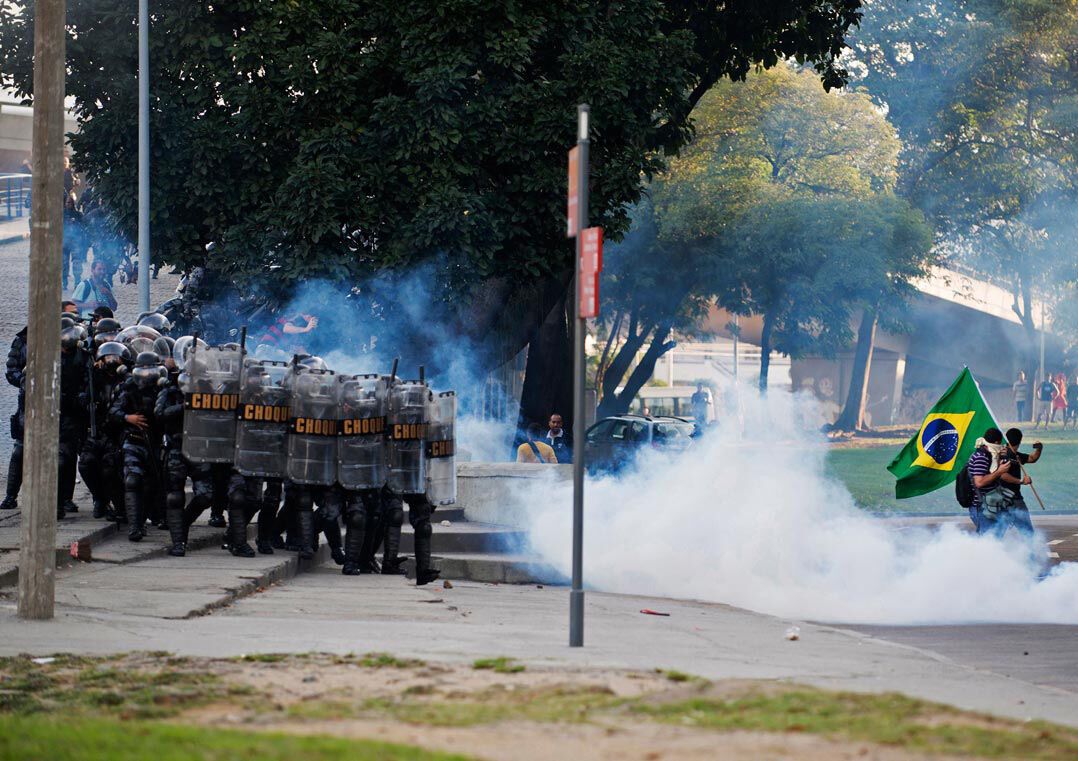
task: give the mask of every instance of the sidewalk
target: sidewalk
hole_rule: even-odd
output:
[[[0,218],[0,245],[23,240],[29,237],[29,226],[26,216],[9,219],[5,217]]]

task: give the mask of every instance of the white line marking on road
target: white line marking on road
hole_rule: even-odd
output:
[[[1066,540],[1063,539],[1054,539],[1056,540],[1051,540],[1046,543],[1050,546],[1054,546],[1060,544]]]

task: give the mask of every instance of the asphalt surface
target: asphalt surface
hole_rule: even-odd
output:
[[[7,350],[15,334],[27,324],[29,263],[29,240],[17,240],[0,244],[0,324],[0,359],[6,362]],[[17,390],[4,382],[0,382],[0,469],[6,474],[6,465],[12,448],[8,420],[15,411],[17,403]],[[120,284],[117,280],[114,284],[114,291],[119,305],[118,316],[125,325],[133,321],[139,313],[137,285]],[[157,280],[151,280],[151,304],[155,307],[172,296],[179,280],[178,276],[168,274],[168,269],[162,269]],[[84,276],[88,276],[92,255],[87,260]],[[77,282],[70,282],[66,298]]]

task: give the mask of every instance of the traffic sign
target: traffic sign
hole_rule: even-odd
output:
[[[581,273],[579,279],[580,284],[579,293],[578,315],[580,319],[599,317],[599,273]]]
[[[599,227],[591,227],[582,230],[582,240],[580,269],[582,273],[599,273],[602,269],[602,255],[603,229]]]
[[[580,225],[579,214],[579,183],[580,151],[579,147],[574,147],[569,152],[568,183],[567,222],[567,237],[572,238],[576,236]]]

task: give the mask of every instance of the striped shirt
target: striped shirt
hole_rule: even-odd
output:
[[[979,507],[982,503],[982,491],[976,487],[976,478],[989,475],[991,471],[991,455],[986,449],[978,448],[970,458],[967,465],[967,469],[973,489],[973,507]]]

